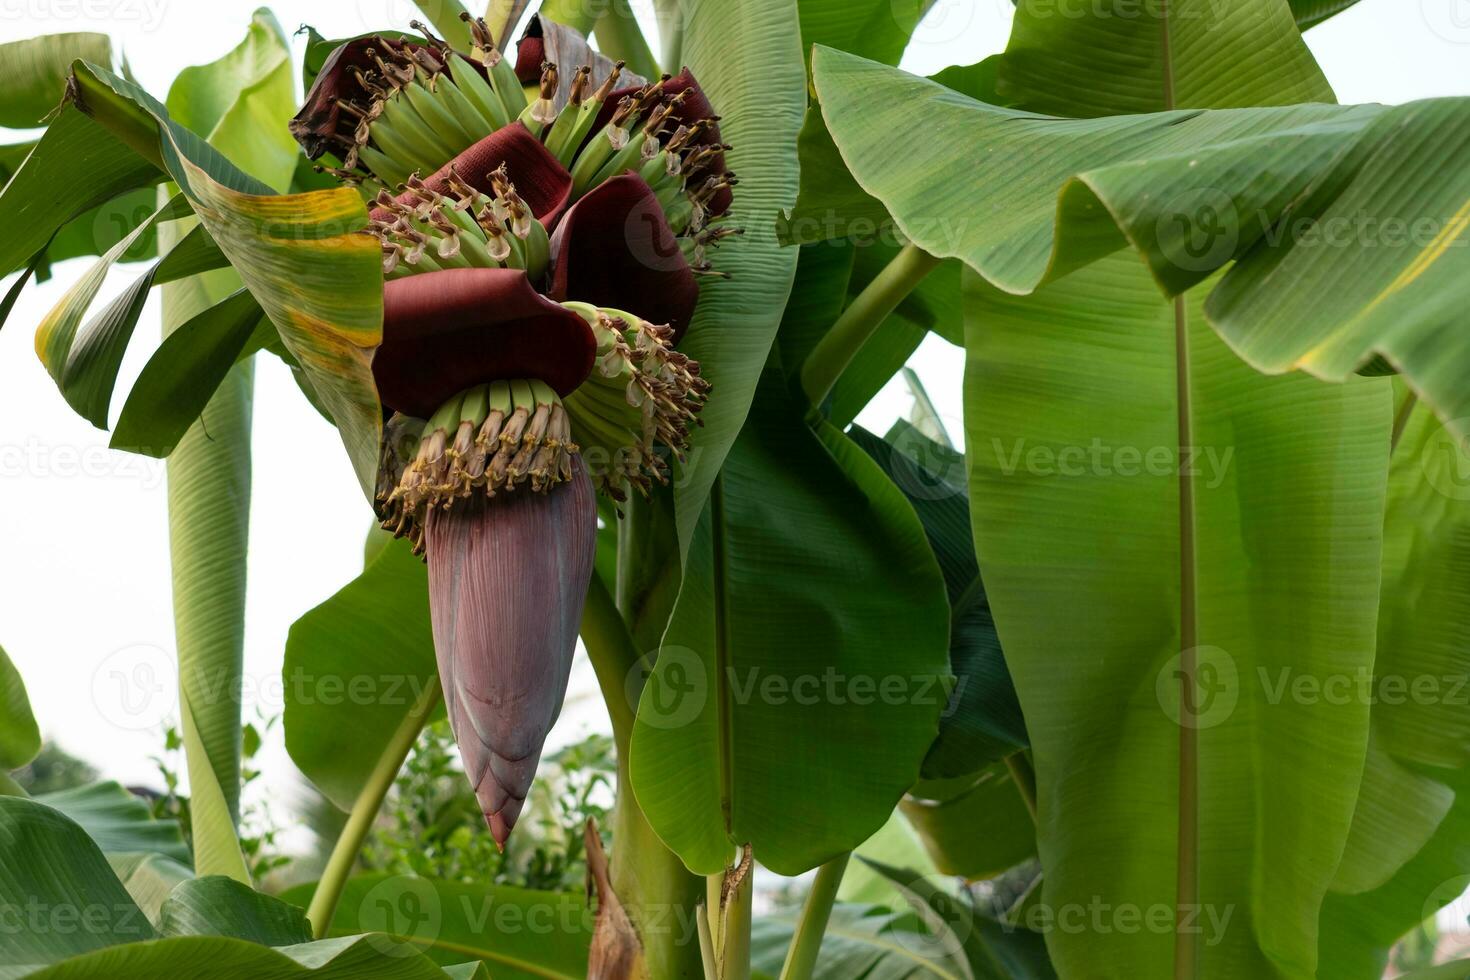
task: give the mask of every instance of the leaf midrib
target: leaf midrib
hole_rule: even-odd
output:
[[[1176,917],[1199,903],[1198,731],[1183,714],[1193,702],[1193,682],[1198,667],[1196,649],[1198,645],[1195,500],[1191,469],[1182,462],[1186,448],[1193,445],[1192,404],[1190,378],[1189,316],[1184,293],[1174,298],[1174,326],[1177,426],[1176,460],[1178,465],[1180,585],[1180,707],[1179,734]],[[1169,0],[1160,1],[1164,111],[1173,111],[1177,105],[1172,44],[1172,10]],[[1195,935],[1175,929],[1174,972],[1175,980],[1193,980],[1198,974],[1198,946]]]

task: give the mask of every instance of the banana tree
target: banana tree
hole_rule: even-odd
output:
[[[199,822],[167,901],[136,901],[144,925],[94,934],[88,948],[25,939],[17,975],[151,974],[203,953],[246,975],[371,975],[413,946],[395,975],[664,977],[829,976],[1377,976],[1390,943],[1430,913],[1459,874],[1464,705],[1322,693],[1351,677],[1382,693],[1396,679],[1465,674],[1459,339],[1470,104],[1455,99],[1393,107],[1337,107],[1299,32],[1350,5],[1254,0],[1231,13],[1183,0],[1124,18],[1022,1],[1006,54],[922,80],[893,68],[928,3],[769,0],[659,4],[660,60],[625,4],[547,4],[522,27],[526,4],[495,1],[480,19],[451,2],[422,3],[425,19],[346,39],[309,34],[299,98],[273,20],[258,14],[245,43],[222,62],[185,72],[162,103],[73,41],[44,41],[23,53],[63,102],[0,194],[16,233],[0,246],[0,266],[25,280],[68,252],[78,221],[146,194],[151,209],[101,254],[38,330],[37,349],[71,407],[105,427],[119,366],[150,288],[165,286],[167,333],[113,423],[115,446],[169,457],[185,734]],[[319,882],[279,903],[250,890],[232,825],[238,792],[238,708],[191,691],[206,669],[237,677],[248,481],[249,361],[278,355],[343,441],[379,536],[358,579],[298,622],[285,643],[286,741],[294,761],[348,818]],[[491,837],[509,849],[581,636],[598,678],[619,754],[610,851],[587,829],[590,907],[579,897],[357,874],[359,850],[422,726],[447,714]],[[967,348],[964,454],[929,420],[876,437],[849,423],[930,331]],[[105,872],[74,825],[41,802],[0,800],[10,837],[68,872],[44,885],[72,903],[145,885]],[[817,873],[801,910],[752,922],[754,863],[781,874]],[[86,318],[110,265],[151,252],[155,262],[120,299]],[[477,900],[556,918],[540,936],[471,914]],[[921,842],[894,867],[880,841],[908,824]],[[10,894],[39,889],[37,864],[0,881]],[[984,881],[988,905],[946,880]],[[324,699],[320,680],[358,695]]]

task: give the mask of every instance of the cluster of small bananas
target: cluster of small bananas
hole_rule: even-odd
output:
[[[391,188],[405,182],[413,171],[430,172],[491,132],[506,125],[527,109],[524,93],[511,66],[492,47],[476,55],[493,85],[478,66],[414,22],[413,27],[425,33],[427,44],[376,37],[365,52],[369,67],[349,67],[366,99],[337,98],[343,124],[330,138],[342,166],[328,169],[342,179],[357,182],[369,177]]]
[[[570,420],[560,398],[546,384],[536,381],[491,382],[460,393],[445,403],[421,429],[416,457],[399,472],[395,486],[379,486],[378,499],[382,526],[399,537],[409,537],[416,555],[423,553],[427,513],[434,507],[445,509],[477,492],[489,497],[524,486],[539,492],[572,479],[572,456],[580,449],[572,440]]]
[[[429,187],[416,173],[410,176],[398,197],[381,190],[374,202],[375,214],[386,212],[388,216],[372,219],[368,230],[381,242],[384,274],[389,277],[449,268],[508,268],[525,270],[533,280],[545,274],[550,256],[549,233],[517,193],[503,166],[490,175],[492,194],[487,196],[470,186],[451,165],[446,195]],[[425,254],[432,243],[433,254]]]
[[[671,330],[618,310],[598,309],[587,304],[571,302],[562,304],[589,320],[599,345],[593,374],[566,398],[576,436],[588,446],[615,447],[607,461],[595,460],[592,469],[601,489],[616,500],[624,500],[624,481],[647,494],[653,481],[668,482],[669,465],[656,454],[657,445],[667,445],[682,462],[692,426],[700,424],[697,417],[707,400],[710,383],[700,376],[699,364],[671,347]]]

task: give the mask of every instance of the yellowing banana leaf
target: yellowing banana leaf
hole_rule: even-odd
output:
[[[234,828],[238,821],[242,735],[240,712],[252,470],[250,441],[253,392],[253,363],[247,362],[227,370],[216,391],[200,405],[201,423],[183,432],[167,468],[174,620],[179,658],[181,721],[191,788],[191,813],[197,871],[202,875],[225,875],[248,884],[249,875]],[[269,12],[256,12],[242,42],[217,61],[183,70],[168,93],[169,130],[200,134],[211,151],[223,155],[272,191],[287,188],[294,173],[296,149],[278,122],[295,108],[289,41]],[[165,336],[241,288],[240,275],[227,268],[173,282],[162,289],[162,331]],[[165,245],[196,220],[162,230],[159,243]],[[204,233],[203,225],[188,233]]]
[[[78,337],[81,320],[97,294],[110,267],[135,240],[160,222],[175,220],[192,212],[183,195],[175,195],[104,255],[70,288],[55,308],[43,319],[36,332],[36,351],[63,394],[77,411],[96,425],[104,426],[113,383],[137,315],[123,319],[121,331],[115,323],[89,324],[90,329]],[[147,286],[142,290],[130,290],[126,306],[140,308]]]
[[[371,353],[381,334],[381,272],[376,244],[357,230],[366,225],[366,212],[360,197],[349,188],[301,194],[271,195],[270,188],[236,168],[204,140],[171,120],[165,108],[135,85],[93,66],[82,64],[75,66],[74,105],[62,113],[61,121],[85,111],[105,123],[141,155],[164,167],[193,207],[201,222],[279,331],[284,344],[312,380],[312,386],[336,422],[365,493],[371,494],[382,415],[370,373]]]

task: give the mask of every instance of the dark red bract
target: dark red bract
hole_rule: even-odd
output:
[[[385,284],[383,339],[372,364],[382,402],[393,410],[426,419],[452,396],[474,385],[496,380],[539,379],[564,396],[580,385],[592,371],[597,342],[586,320],[537,292],[523,271],[506,269],[450,269],[392,279]]]
[[[677,340],[687,328],[698,300],[698,285],[651,187],[638,175],[626,174],[599,185],[569,210],[553,233],[551,294],[555,299],[580,301],[630,312],[654,323],[672,326]]]

